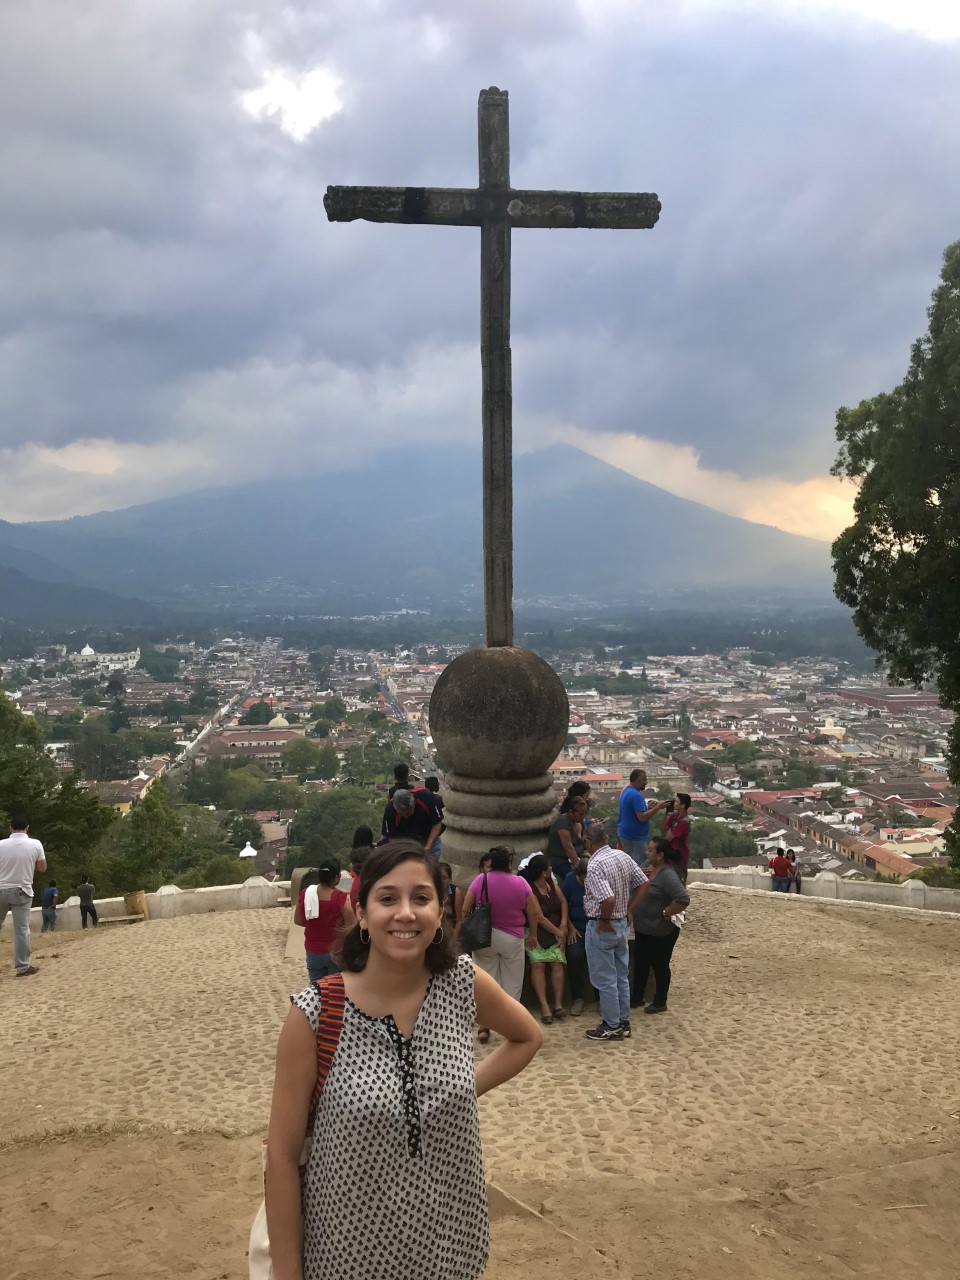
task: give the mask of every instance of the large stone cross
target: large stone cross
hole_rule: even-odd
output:
[[[330,221],[371,221],[481,227],[481,335],[483,451],[483,524],[486,645],[493,646],[513,645],[512,392],[510,337],[510,275],[511,229],[516,228],[652,228],[658,220],[661,205],[655,194],[596,193],[511,189],[509,174],[509,118],[507,93],[493,87],[480,93],[478,109],[479,157],[479,187],[472,189],[354,186],[329,186],[323,203]]]

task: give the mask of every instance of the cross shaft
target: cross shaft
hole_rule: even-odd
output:
[[[510,342],[510,289],[511,233],[513,228],[580,228],[635,229],[652,228],[658,220],[661,205],[656,195],[647,193],[596,193],[512,189],[509,178],[509,113],[507,93],[493,88],[481,92],[478,107],[479,183],[475,189],[407,187],[329,186],[323,202],[329,221],[365,220],[382,223],[476,226],[481,228],[481,353],[482,373],[484,581],[486,646],[513,645],[512,368]]]

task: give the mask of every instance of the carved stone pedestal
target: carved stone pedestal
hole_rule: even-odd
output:
[[[443,836],[443,859],[469,870],[475,870],[479,857],[494,845],[508,845],[519,855],[543,848],[557,802],[549,768],[565,744],[569,720],[567,693],[553,669],[536,654],[512,645],[470,650],[454,660],[438,679],[430,704],[430,726],[438,754],[447,768],[444,793],[446,830]]]

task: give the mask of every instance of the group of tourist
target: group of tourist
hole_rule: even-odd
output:
[[[526,856],[514,867],[514,850],[498,845],[481,858],[478,873],[465,889],[454,883],[452,866],[438,860],[442,928],[457,947],[463,922],[480,904],[490,907],[490,944],[473,950],[473,959],[510,997],[520,1000],[527,971],[543,1025],[583,1013],[592,993],[597,992],[602,1022],[586,1034],[593,1040],[622,1039],[631,1036],[630,1009],[642,1007],[650,1014],[666,1012],[671,976],[670,961],[690,898],[685,886],[689,859],[690,796],[684,793],[648,804],[644,795],[646,774],[635,769],[621,798],[615,849],[603,824],[589,819],[590,787],[586,781],[572,783],[549,830],[545,851]],[[356,924],[363,866],[374,851],[374,832],[364,825],[355,831],[350,856],[351,885],[340,890],[341,864],[337,858],[325,858],[302,887],[296,906],[295,921],[304,926],[308,974],[312,982],[336,971],[337,938]],[[390,831],[398,794],[413,794],[406,767],[398,765],[382,829]],[[428,810],[419,844],[432,851],[434,813]],[[480,1022],[478,1033],[481,1044],[489,1043],[491,1028]],[[633,982],[629,974],[629,932],[633,924]],[[661,835],[650,836],[650,819],[659,814]],[[651,972],[655,982],[651,1000],[645,997]]]
[[[13,920],[14,970],[17,977],[30,976],[39,972],[38,967],[31,962],[30,916],[34,895],[34,877],[47,869],[46,854],[41,841],[30,836],[28,819],[15,813],[9,820],[10,835],[0,841],[0,928],[9,912]],[[54,878],[40,892],[41,933],[56,930],[59,889]],[[84,874],[74,890],[79,899],[82,927],[97,926],[98,918],[94,898],[95,887]]]

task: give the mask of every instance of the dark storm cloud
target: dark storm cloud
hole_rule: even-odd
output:
[[[0,448],[105,439],[157,449],[156,492],[235,480],[244,466],[281,473],[349,460],[398,439],[463,438],[477,431],[478,234],[472,230],[327,224],[321,203],[328,182],[474,184],[476,90],[493,82],[511,90],[514,184],[659,191],[665,210],[654,232],[517,232],[514,242],[514,330],[518,426],[533,436],[552,421],[598,432],[630,431],[698,449],[704,465],[749,475],[814,476],[830,465],[834,409],[900,379],[946,244],[960,235],[959,48],[860,24],[805,28],[770,19],[603,18],[543,0],[452,7],[435,3],[236,5],[180,0],[148,9],[99,0],[73,7],[8,0],[0,13],[0,110],[7,126],[0,148]],[[340,77],[343,109],[300,142],[242,110],[239,96],[259,85],[272,65],[295,75],[323,65]],[[123,467],[94,482],[76,474],[72,490],[113,506],[151,495],[149,474],[130,487]]]

